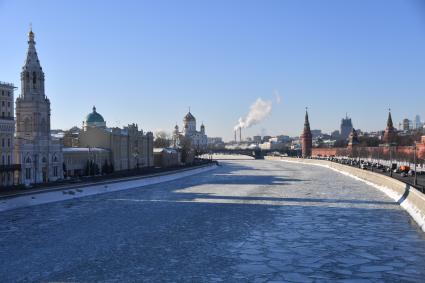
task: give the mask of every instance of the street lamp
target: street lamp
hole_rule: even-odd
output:
[[[416,152],[417,147],[416,144],[416,140],[414,143],[414,148],[413,146],[414,152],[414,175],[415,173],[414,178],[414,184],[416,187],[417,183],[417,167]]]
[[[138,152],[134,152],[136,153],[133,153],[133,157],[135,158],[136,164],[136,169],[139,169],[139,163],[138,154],[139,156]]]
[[[390,170],[390,177],[393,177],[392,162],[392,148],[393,147],[389,146],[390,162],[389,166]]]

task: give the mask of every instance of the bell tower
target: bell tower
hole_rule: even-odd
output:
[[[16,132],[17,138],[22,138],[31,140],[38,139],[50,139],[50,100],[45,96],[44,77],[44,73],[40,64],[35,46],[35,36],[31,28],[28,34],[28,48],[24,65],[22,68],[21,77],[21,93],[16,102]]]
[[[21,165],[20,183],[29,185],[30,184],[54,181],[63,178],[63,156],[62,147],[60,141],[51,137],[50,132],[50,102],[45,93],[45,82],[44,73],[40,64],[35,46],[35,35],[31,28],[28,34],[28,47],[25,62],[22,68],[21,75],[21,92],[19,96],[16,100],[16,124],[15,155],[16,159]]]

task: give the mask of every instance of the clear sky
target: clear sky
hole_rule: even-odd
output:
[[[35,33],[39,57],[46,76],[46,94],[51,99],[52,115],[52,127],[66,129],[81,123],[94,104],[107,121],[108,126],[123,125],[134,122],[144,129],[153,131],[160,129],[171,131],[176,122],[180,125],[189,105],[199,124],[204,121],[208,135],[231,139],[238,118],[247,114],[250,105],[259,97],[265,100],[274,100],[270,116],[256,126],[245,131],[243,135],[266,134],[281,134],[298,135],[302,131],[305,105],[309,107],[311,127],[329,131],[339,128],[340,119],[348,112],[356,128],[367,130],[384,129],[388,110],[391,106],[395,122],[420,114],[425,120],[425,1],[421,0],[278,0],[251,1],[247,0],[181,1],[76,1],[38,1],[0,0],[0,80],[20,85],[20,73],[27,47],[27,35],[30,21]],[[274,98],[274,91],[282,96],[279,105]]]

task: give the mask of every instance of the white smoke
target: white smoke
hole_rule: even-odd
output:
[[[239,118],[239,122],[238,123],[234,128],[235,131],[241,128],[248,128],[260,122],[269,115],[272,109],[272,101],[265,101],[261,98],[257,98],[257,100],[250,106],[250,110],[248,114],[245,118]]]

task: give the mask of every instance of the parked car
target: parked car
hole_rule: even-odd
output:
[[[403,165],[399,167],[399,170],[402,172],[407,172],[411,169],[409,168],[411,167]]]

